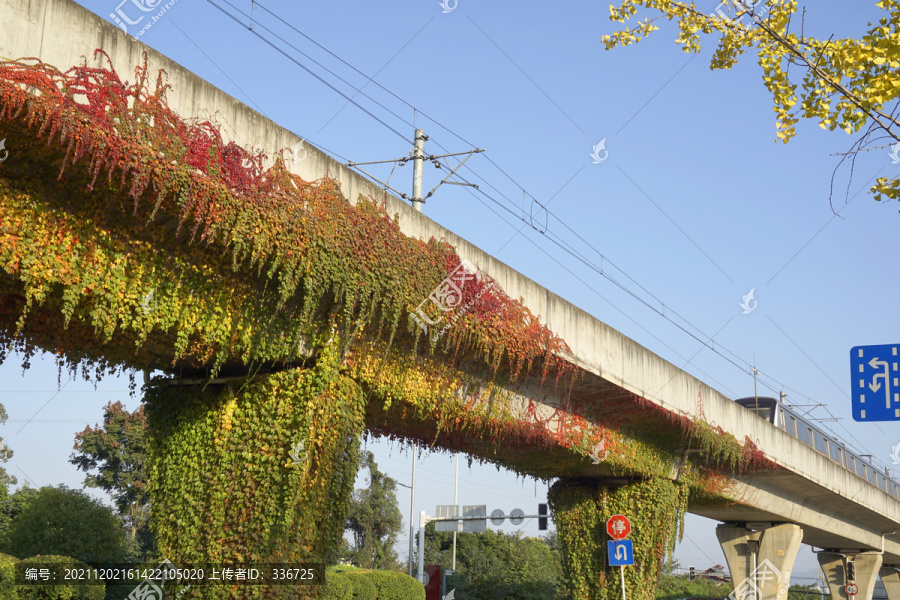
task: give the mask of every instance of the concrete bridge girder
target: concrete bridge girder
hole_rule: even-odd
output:
[[[817,557],[833,600],[872,600],[875,584],[883,563],[883,554],[879,552],[867,552],[855,554],[847,553],[842,553],[836,552],[820,552]],[[846,587],[851,582],[856,584],[858,592],[853,596],[848,595]],[[854,563],[851,568],[848,563]],[[887,590],[887,581],[885,585]]]
[[[722,524],[717,527],[716,534],[725,555],[731,574],[735,600],[785,600],[790,583],[790,574],[802,540],[803,532],[800,525],[786,523],[772,526],[760,531],[754,531],[738,525]]]
[[[487,274],[512,298],[521,298],[527,307],[571,345],[573,355],[565,357],[583,372],[627,392],[642,396],[674,414],[693,416],[697,411],[699,397],[704,416],[741,440],[746,436],[786,471],[760,474],[734,481],[736,507],[692,507],[691,512],[722,521],[778,520],[799,523],[805,528],[807,541],[821,547],[878,547],[876,532],[891,530],[900,520],[900,503],[872,484],[859,489],[860,478],[828,458],[735,404],[715,390],[517,272],[442,227],[319,150],[308,145],[306,159],[291,166],[295,173],[311,181],[329,174],[337,179],[351,204],[359,194],[385,199],[389,214],[396,216],[405,234],[422,239],[444,239]],[[119,28],[70,0],[0,0],[0,19],[15,24],[0,40],[0,55],[13,57],[35,56],[62,69],[78,63],[95,48],[105,48],[120,71],[141,63],[141,53],[147,50],[152,70],[163,66],[176,85],[167,97],[175,111],[187,117],[214,111],[232,126],[235,140],[245,146],[263,148],[273,155],[296,144],[300,139],[148,47],[127,38]],[[535,412],[549,430],[557,427],[557,420],[547,419],[562,402],[541,397],[543,404]],[[900,562],[900,542],[881,540],[887,560]],[[575,465],[579,475],[603,475],[601,467],[586,459]],[[516,399],[513,408],[524,411],[524,400]],[[87,61],[93,66],[106,66],[101,58]]]

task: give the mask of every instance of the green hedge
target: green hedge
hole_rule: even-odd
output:
[[[377,588],[369,573],[349,571],[343,574],[352,584],[353,595],[352,596],[353,600],[371,600],[378,597]]]
[[[100,583],[88,585],[35,585],[19,586],[20,595],[16,597],[20,600],[104,600],[105,594],[105,585]],[[70,567],[88,569],[88,565],[69,557],[54,555],[39,555],[20,561],[23,567],[44,565],[49,563],[64,564]]]
[[[425,600],[425,591],[424,587],[418,580],[403,573],[388,571],[373,571],[367,575],[375,585],[377,589],[377,600]]]
[[[326,573],[326,583],[323,587],[321,600],[425,600],[425,588],[414,578],[400,572],[386,571],[370,571],[348,567],[330,567]]]
[[[345,574],[331,571],[327,571],[321,596],[321,600],[353,600],[353,586],[350,580]]]

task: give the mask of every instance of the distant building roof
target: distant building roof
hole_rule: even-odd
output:
[[[713,567],[709,568],[701,573],[701,577],[705,578],[719,581],[726,582],[730,581],[730,577],[725,574],[725,569],[723,565],[714,565]]]

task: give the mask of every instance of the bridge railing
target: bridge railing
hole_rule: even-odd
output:
[[[845,444],[817,428],[786,406],[780,405],[775,425],[780,429],[813,449],[858,477],[877,487],[900,501],[900,483],[890,477],[886,469],[882,471],[860,456],[847,450]]]

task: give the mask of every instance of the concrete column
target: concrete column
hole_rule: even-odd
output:
[[[680,511],[684,510],[687,498],[680,486],[668,479],[636,481],[620,487],[606,487],[603,481],[588,479],[559,479],[550,489],[549,500],[562,549],[563,563],[571,596],[578,600],[617,600],[622,598],[622,576],[625,582],[627,600],[650,599],[655,597],[661,560],[677,537]],[[617,513],[631,518],[632,530],[628,539],[632,545],[633,566],[609,566],[610,541],[606,528],[607,520]]]
[[[875,582],[882,564],[883,556],[877,553],[861,553],[853,555],[823,552],[818,554],[818,559],[831,593],[833,600],[850,600],[845,588],[848,582],[846,565],[849,559],[855,563],[855,583],[858,587],[858,592],[852,600],[872,600]]]
[[[786,600],[791,571],[802,540],[802,529],[796,524],[781,524],[756,532],[738,526],[722,524],[717,527],[716,533],[726,557],[735,591],[734,596],[736,600]]]
[[[287,369],[277,373],[258,375],[240,385],[166,385],[166,381],[151,382],[145,393],[150,432],[148,471],[154,476],[151,496],[159,554],[177,565],[239,563],[253,561],[272,563],[322,562],[339,545],[357,470],[356,456],[365,423],[365,395],[357,383],[345,375],[329,373],[324,360],[313,369]],[[306,592],[274,586],[260,593],[267,598],[306,598]],[[223,598],[210,592],[196,597]],[[239,597],[259,597],[249,591]]]
[[[882,567],[879,572],[881,579],[886,591],[889,600],[900,600],[900,570],[893,567]]]

